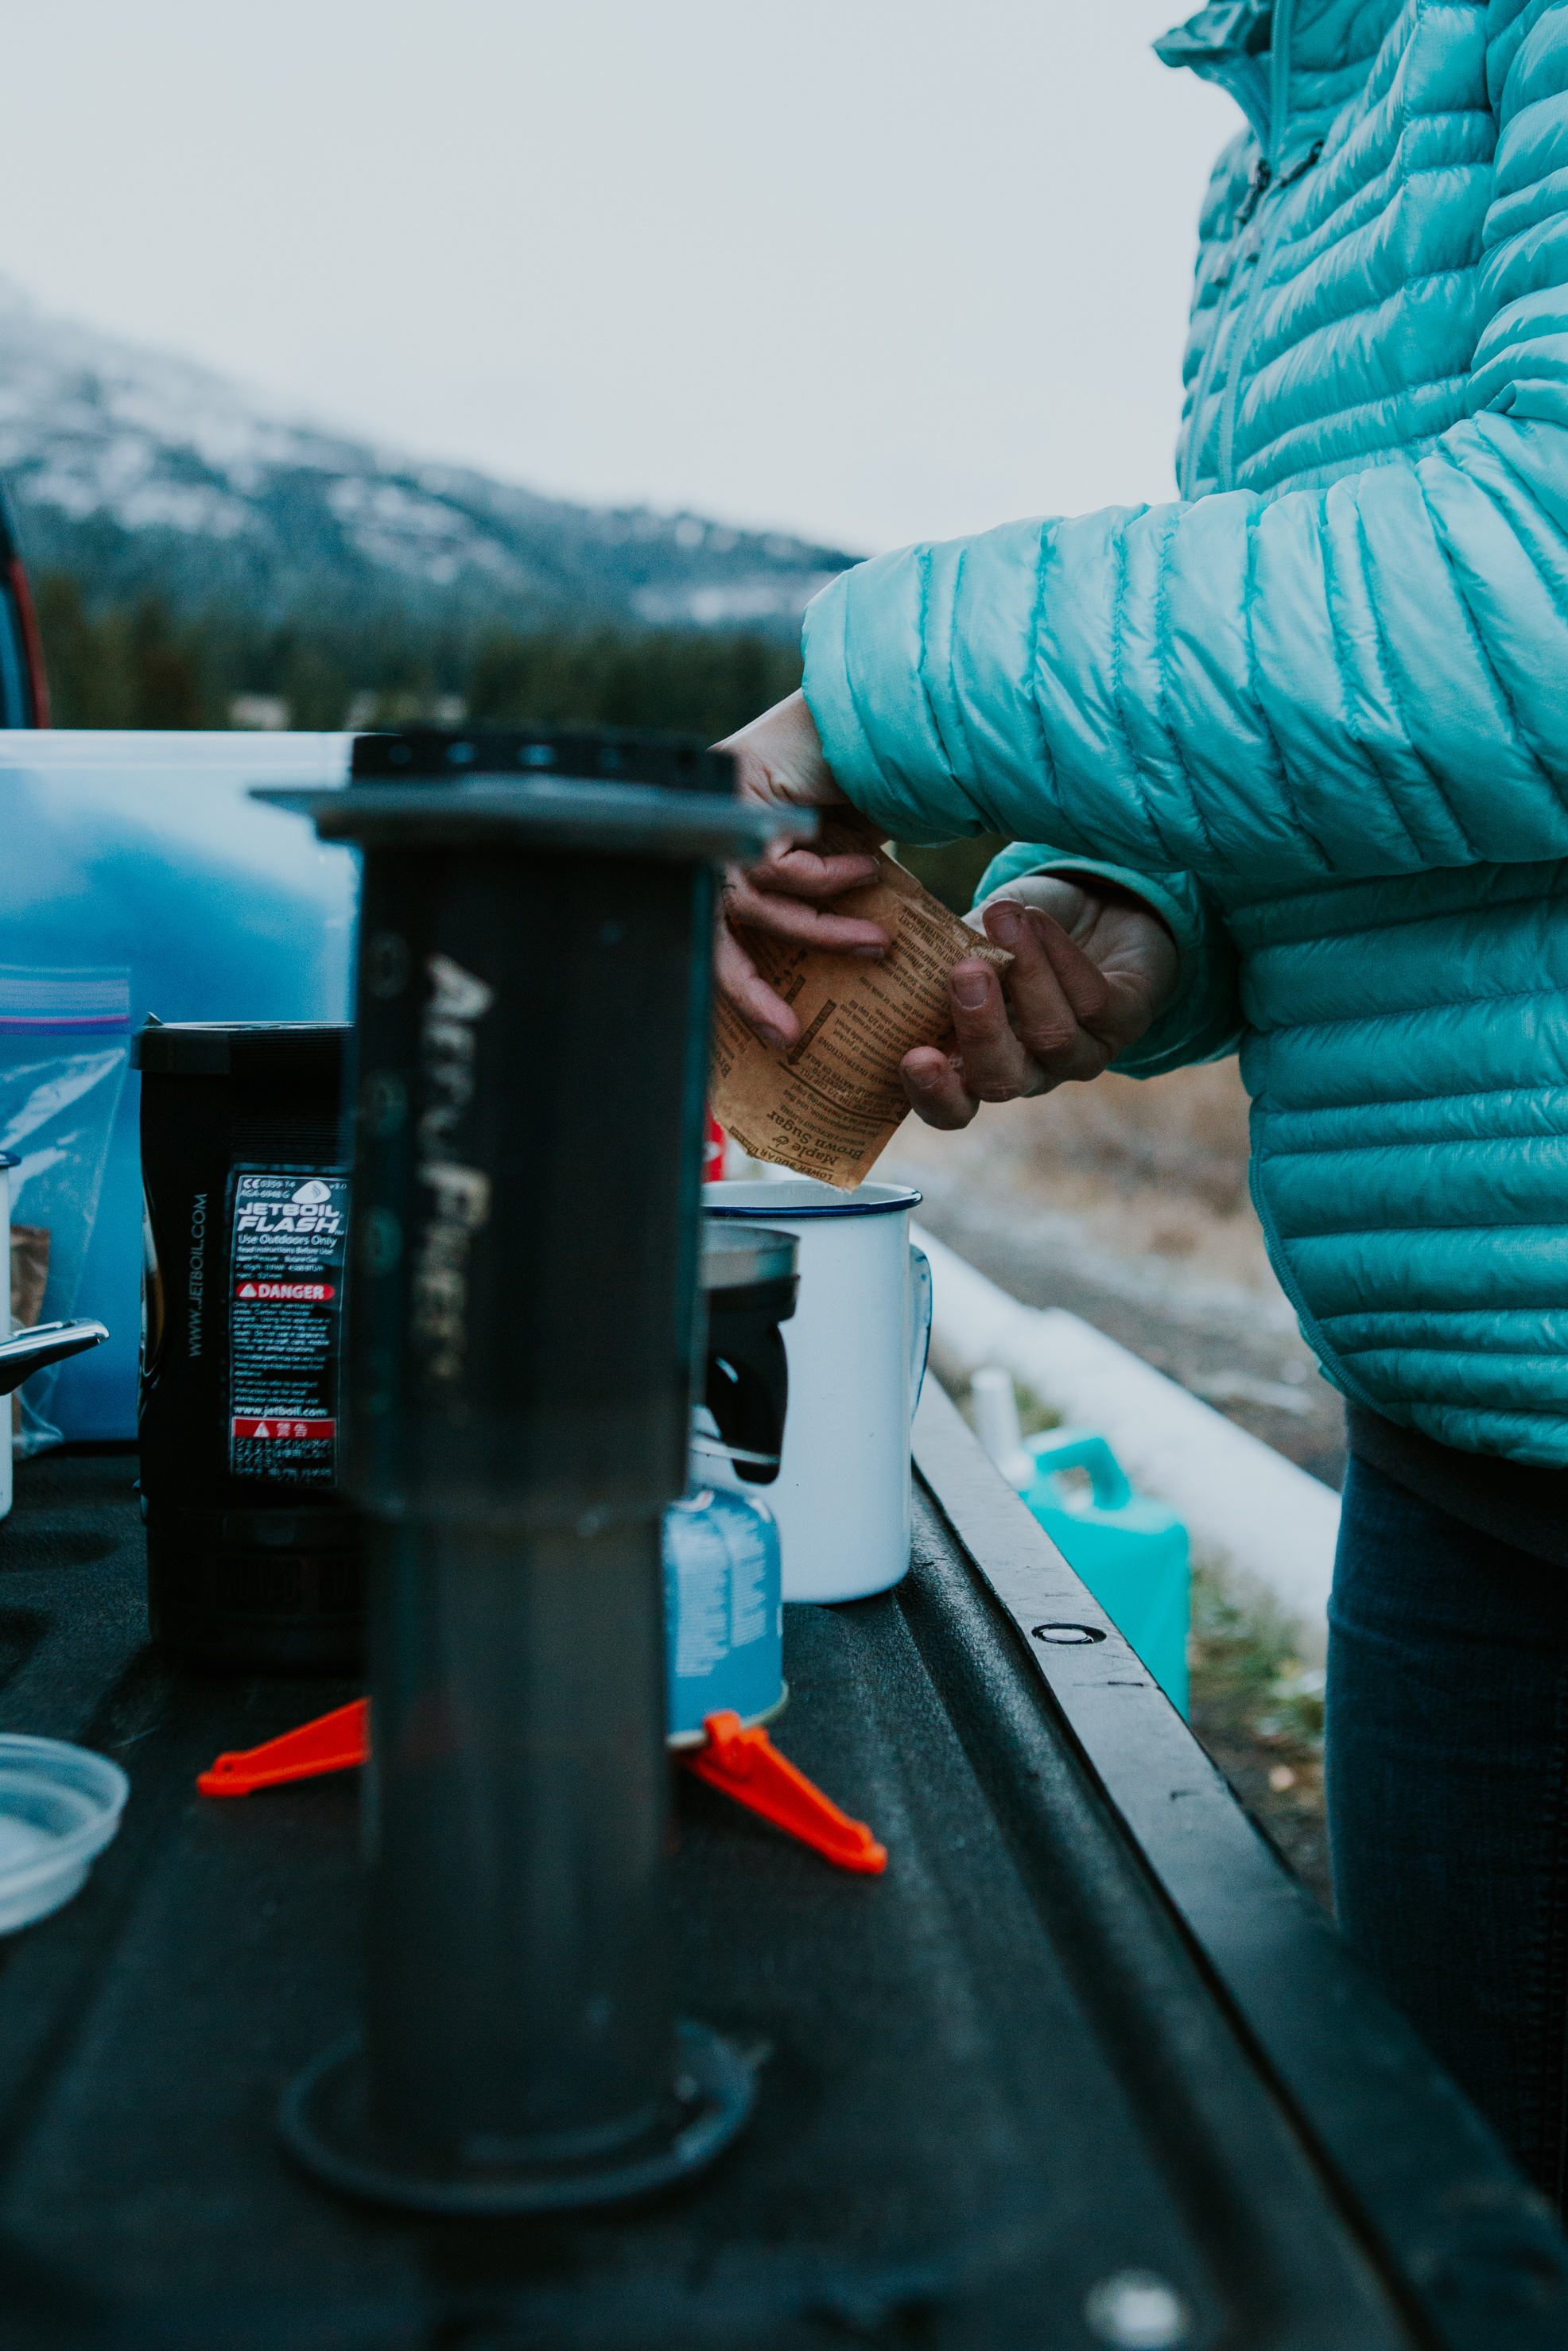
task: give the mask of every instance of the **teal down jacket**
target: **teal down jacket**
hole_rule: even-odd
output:
[[[1568,1453],[1568,0],[1233,0],[1205,9],[1157,48],[1232,92],[1248,124],[1218,163],[1202,217],[1175,503],[1029,522],[877,558],[835,580],[808,611],[806,693],[836,778],[888,835],[919,842],[995,830],[1017,837],[982,888],[1046,864],[1119,876],[1162,908],[1182,949],[1177,1000],[1117,1067],[1145,1076],[1235,1050],[1253,1103],[1253,1189],[1276,1269],[1330,1377],[1350,1397],[1451,1446],[1558,1466]]]

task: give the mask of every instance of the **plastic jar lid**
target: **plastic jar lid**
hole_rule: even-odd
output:
[[[71,1743],[16,1734],[0,1734],[0,1934],[13,1932],[60,1908],[82,1886],[93,1860],[115,1836],[130,1788],[126,1773],[108,1759]]]

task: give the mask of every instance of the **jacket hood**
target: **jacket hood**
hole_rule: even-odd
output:
[[[1228,90],[1240,107],[1260,147],[1277,170],[1288,129],[1306,116],[1332,113],[1343,98],[1346,47],[1355,46],[1345,0],[1218,0],[1155,42],[1155,54],[1168,66],[1186,68]]]

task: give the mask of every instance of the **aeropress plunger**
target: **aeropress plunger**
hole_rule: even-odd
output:
[[[321,837],[363,846],[357,1015],[358,1108],[346,1386],[346,1489],[368,1519],[371,1761],[365,1791],[366,1992],[363,2032],[319,2057],[286,2093],[279,2123],[291,2151],[322,2179],[376,2199],[430,2211],[524,2214],[608,2203],[691,2175],[727,2144],[750,2110],[751,2074],[716,2032],[676,2016],[666,1944],[662,1856],[667,1791],[660,1539],[663,1512],[684,1491],[695,1327],[698,1199],[715,864],[812,822],[737,801],[729,758],[662,741],[548,733],[361,737],[345,790],[264,796],[311,813]]]

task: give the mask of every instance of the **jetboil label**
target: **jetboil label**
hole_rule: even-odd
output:
[[[230,1271],[230,1470],[235,1477],[310,1486],[329,1486],[336,1479],[340,1341],[350,1186],[347,1176],[264,1168],[235,1171]]]

